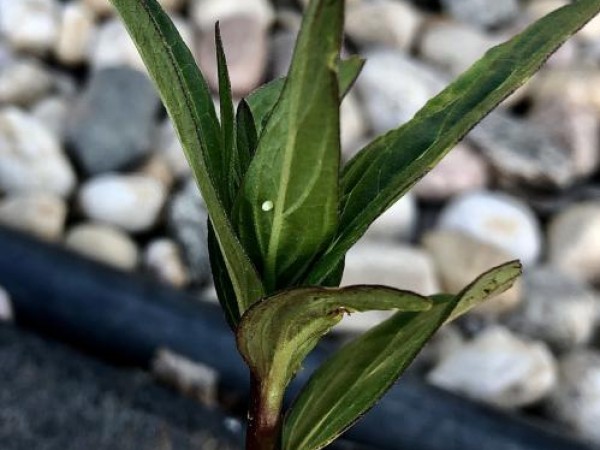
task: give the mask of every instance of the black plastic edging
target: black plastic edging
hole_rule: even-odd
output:
[[[15,231],[0,229],[0,284],[11,293],[18,322],[112,360],[133,365],[147,365],[158,349],[164,347],[218,369],[223,389],[248,395],[248,373],[236,351],[232,335],[217,306],[202,303],[188,294],[155,283],[139,276],[123,273],[93,262],[53,245],[42,243]],[[417,380],[406,377],[394,387],[378,405],[346,434],[349,440],[383,450],[591,450],[595,448],[547,428],[442,391]],[[308,359],[291,390],[296,392],[314,369],[327,355],[327,349],[319,348]]]

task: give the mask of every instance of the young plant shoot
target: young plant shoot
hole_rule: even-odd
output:
[[[527,81],[562,44],[600,11],[600,0],[577,0],[546,16],[509,41],[493,49],[418,112],[411,121],[371,142],[344,167],[340,167],[340,102],[356,80],[364,63],[360,58],[339,59],[344,25],[344,0],[311,0],[307,6],[288,76],[265,85],[234,106],[224,51],[218,25],[215,29],[221,110],[218,117],[208,85],[169,17],[155,0],[111,0],[125,23],[142,56],[168,110],[209,211],[209,243],[214,280],[225,315],[237,339],[238,348],[250,368],[252,393],[247,436],[247,450],[316,450],[325,447],[369,410],[399,377],[438,328],[484,300],[511,287],[522,270],[517,260],[489,270],[458,294],[428,297],[382,286],[355,286],[339,288],[346,253],[363,235],[371,224],[424,176],[499,103]],[[396,313],[334,354],[313,374],[288,411],[283,411],[284,393],[308,354],[345,314],[387,309]]]

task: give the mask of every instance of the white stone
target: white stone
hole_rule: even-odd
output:
[[[155,225],[166,199],[166,193],[164,187],[157,180],[141,175],[127,175],[105,174],[91,179],[82,186],[79,196],[79,202],[85,215],[90,219],[116,226],[131,232],[138,232],[147,231]]]
[[[424,245],[434,259],[439,277],[445,292],[457,294],[483,273],[493,268],[511,260],[511,256],[494,245],[481,241],[459,231],[449,230],[442,230],[429,232],[424,239]],[[518,279],[511,289],[495,297],[488,300],[474,309],[473,313],[494,317],[504,314],[515,309],[520,303],[522,299],[521,283]]]
[[[600,444],[600,391],[600,352],[581,350],[564,356],[559,362],[559,386],[553,392],[547,408],[550,414],[572,427],[581,437],[594,442]]]
[[[539,258],[542,246],[542,238],[540,226],[538,220],[526,204],[507,194],[482,191],[462,195],[451,202],[444,210],[441,216],[439,224],[439,228],[461,231],[478,239],[496,246],[502,249],[512,257],[520,259],[524,265],[530,265],[536,262]]]
[[[342,282],[342,286],[367,284],[389,286],[400,289],[414,291],[424,295],[432,295],[440,291],[433,263],[429,255],[419,249],[410,246],[379,243],[363,240],[349,251],[346,258],[346,265]],[[355,314],[345,318],[336,329],[342,332],[362,332],[389,317],[390,312],[373,312]]]
[[[37,53],[45,53],[53,47],[59,33],[59,14],[58,5],[55,0],[0,0],[0,34],[4,35],[8,41],[15,49]]]
[[[154,179],[163,185],[164,189],[168,192],[175,182],[175,177],[168,162],[164,156],[155,154],[156,155],[151,156],[137,172],[140,174]]]
[[[347,6],[346,21],[346,32],[357,44],[364,45],[381,44],[409,51],[423,22],[423,17],[416,9],[407,3],[388,0],[377,0],[373,1],[356,2]]]
[[[109,0],[82,0],[85,6],[89,8],[97,15],[102,17],[103,16],[111,15],[115,13],[114,7],[112,5]],[[158,0],[162,7],[169,11],[175,11],[181,8],[186,4],[188,0]]]
[[[65,243],[67,247],[81,254],[93,259],[123,270],[132,270],[136,267],[138,260],[138,250],[136,245],[128,235],[121,231],[110,226],[90,223],[86,223],[77,226],[70,230],[66,238]]]
[[[505,40],[503,37],[490,35],[466,25],[450,21],[434,21],[426,28],[420,41],[419,48],[422,57],[427,60],[456,75],[462,73],[483,56],[488,49],[501,43]],[[460,43],[460,49],[457,48],[457,43]]]
[[[94,37],[95,25],[93,12],[85,5],[81,3],[68,3],[63,7],[60,30],[54,51],[59,61],[64,64],[69,65],[76,65],[85,62],[89,54],[91,44]]]
[[[257,20],[266,28],[270,26],[274,19],[274,12],[273,8],[268,0],[191,0],[191,8],[190,12],[192,20],[201,31],[209,31],[214,30],[214,25],[216,21],[222,21],[232,16],[245,15],[249,16]]]
[[[183,258],[179,247],[173,240],[166,239],[158,239],[151,242],[146,249],[144,256],[144,264],[147,269],[161,281],[177,287],[184,287],[189,283],[190,279],[189,272],[183,261]]]
[[[155,140],[156,144],[154,150],[159,155],[164,158],[174,175],[177,179],[184,178],[191,174],[191,169],[187,160],[172,123],[169,118],[157,129],[157,136]]]
[[[428,201],[441,201],[469,191],[485,189],[490,182],[491,174],[488,166],[481,156],[464,143],[459,143],[440,163],[419,182],[415,186],[412,192],[419,198]]]
[[[593,291],[584,283],[568,276],[554,268],[546,267],[529,271],[524,273],[525,299],[521,307],[514,313],[507,323],[518,333],[547,342],[554,348],[562,351],[587,344],[590,340],[595,327],[597,302]]]
[[[0,109],[0,189],[10,192],[22,192],[38,190],[54,193],[64,197],[70,194],[74,187],[76,180],[74,172],[69,162],[65,156],[56,137],[38,121],[21,110],[14,108]]]
[[[0,287],[0,322],[12,322],[14,319],[14,313],[12,305],[10,296],[6,290]]]
[[[54,96],[50,97],[47,97],[35,104],[31,110],[32,116],[41,123],[56,136],[60,138],[64,136],[68,119],[72,109],[72,104],[67,98],[58,96]]]
[[[505,329],[495,326],[485,331],[463,347],[449,354],[428,376],[428,380],[436,385],[503,408],[516,408],[530,405],[539,401],[552,391],[557,381],[556,365],[552,355],[543,343],[526,341],[518,338]]]
[[[114,18],[107,21],[101,25],[91,46],[90,63],[94,69],[98,69],[125,65],[136,70],[146,71],[143,61],[135,45],[131,39],[123,23],[120,19]],[[173,20],[184,41],[194,54],[195,49],[195,45],[193,33],[186,21],[178,17],[172,17]]]
[[[361,104],[353,93],[349,93],[345,98],[341,105],[340,115],[341,127],[341,139],[343,156],[347,158],[349,157],[350,149],[354,148],[358,142],[360,142],[364,136],[367,130],[366,124],[363,116]]]
[[[418,110],[422,108],[430,98],[441,91],[446,85],[445,78],[429,67],[411,58],[399,51],[377,49],[364,54],[368,62],[357,82],[357,87],[362,96],[365,103],[365,109],[373,131],[378,134],[386,132],[410,120]]]
[[[32,234],[39,238],[50,241],[57,241],[62,237],[67,213],[67,207],[63,199],[53,194],[41,192],[33,192],[11,196],[0,201],[0,223],[4,225],[24,231]]]
[[[365,234],[364,239],[378,240],[384,242],[407,240],[411,238],[414,232],[417,223],[418,213],[416,201],[414,197],[411,193],[407,193],[391,207],[371,225]]]
[[[551,222],[548,233],[549,257],[549,262],[564,272],[580,279],[594,283],[600,281],[600,202],[591,201],[573,205],[555,217]]]
[[[30,59],[23,59],[21,60],[16,60],[4,66],[0,63],[0,104],[9,104],[27,106],[33,103],[48,93],[53,86],[54,82],[53,78],[47,70],[40,62]]]

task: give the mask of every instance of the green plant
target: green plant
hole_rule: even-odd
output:
[[[172,23],[155,0],[112,0],[127,26],[159,90],[177,130],[210,214],[209,241],[215,284],[228,321],[237,336],[238,348],[251,369],[252,398],[246,447],[250,450],[313,450],[323,448],[364,414],[390,387],[440,326],[492,295],[509,288],[521,270],[519,262],[509,262],[481,276],[459,294],[429,297],[379,286],[357,286],[338,289],[346,252],[364,233],[372,222],[413,186],[486,115],[533,74],[558,47],[600,11],[600,0],[579,0],[548,15],[505,44],[495,48],[426,105],[411,121],[372,142],[344,167],[340,169],[339,102],[359,75],[363,62],[358,58],[338,60],[343,30],[344,2],[340,0],[312,0],[307,8],[288,77],[267,84],[241,101],[235,112],[218,25],[216,31],[221,111],[218,119],[207,84]],[[396,314],[343,348],[315,372],[285,416],[282,412],[283,395],[305,357],[345,314],[368,310],[397,310]]]

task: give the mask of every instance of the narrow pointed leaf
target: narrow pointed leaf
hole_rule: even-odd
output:
[[[509,288],[522,271],[519,262],[511,262],[491,270],[479,278],[457,296],[437,296],[433,298],[434,304],[430,310],[417,313],[399,313],[366,333],[343,348],[315,372],[296,400],[285,421],[283,433],[283,450],[315,450],[323,448],[349,427],[373,406],[393,384],[439,327],[451,318],[486,299]]]
[[[253,115],[250,108],[245,100],[241,100],[238,106],[236,118],[236,146],[238,155],[240,170],[240,180],[244,177],[258,146],[258,137]]]
[[[226,186],[223,190],[223,203],[226,210],[230,211],[239,186],[240,176],[239,162],[235,148],[235,116],[230,79],[220,29],[218,21],[215,25],[215,38],[219,85],[220,114],[221,122],[222,157],[225,172],[223,175]]]
[[[342,320],[343,315],[371,310],[382,310],[423,311],[429,309],[432,303],[428,298],[412,293],[379,286],[354,286],[341,289],[305,288],[283,292],[258,303],[248,310],[241,321],[237,333],[238,346],[255,377],[267,385],[272,392],[283,392],[299,368],[303,360],[323,336]]]
[[[338,224],[338,178],[340,154],[339,109],[339,94],[337,78],[337,61],[341,44],[344,2],[337,0],[313,0],[309,6],[300,32],[289,75],[280,98],[260,138],[257,151],[244,178],[236,206],[238,233],[245,247],[262,274],[267,292],[289,285],[297,276],[303,273],[314,258],[332,239]]]
[[[492,49],[479,61],[441,93],[433,99],[407,124],[377,139],[350,161],[343,171],[340,228],[336,239],[305,281],[309,284],[319,284],[335,267],[348,250],[377,218],[431,169],[477,124],[504,99],[527,81],[562,44],[600,11],[600,0],[579,0],[546,16],[506,43]]]
[[[272,81],[259,88],[248,96],[247,101],[255,117],[256,128],[259,136],[270,114],[273,110],[280,96],[287,78],[283,77]],[[352,87],[360,74],[365,64],[365,60],[359,56],[353,55],[347,59],[339,61],[339,89],[341,100],[345,97]]]
[[[239,311],[242,312],[254,302],[263,296],[263,288],[257,273],[235,234],[223,205],[220,180],[219,157],[213,154],[222,150],[220,128],[208,88],[191,54],[170,19],[155,0],[111,0],[122,18],[140,53],[173,121],[188,160],[207,206],[226,265],[236,293]]]

